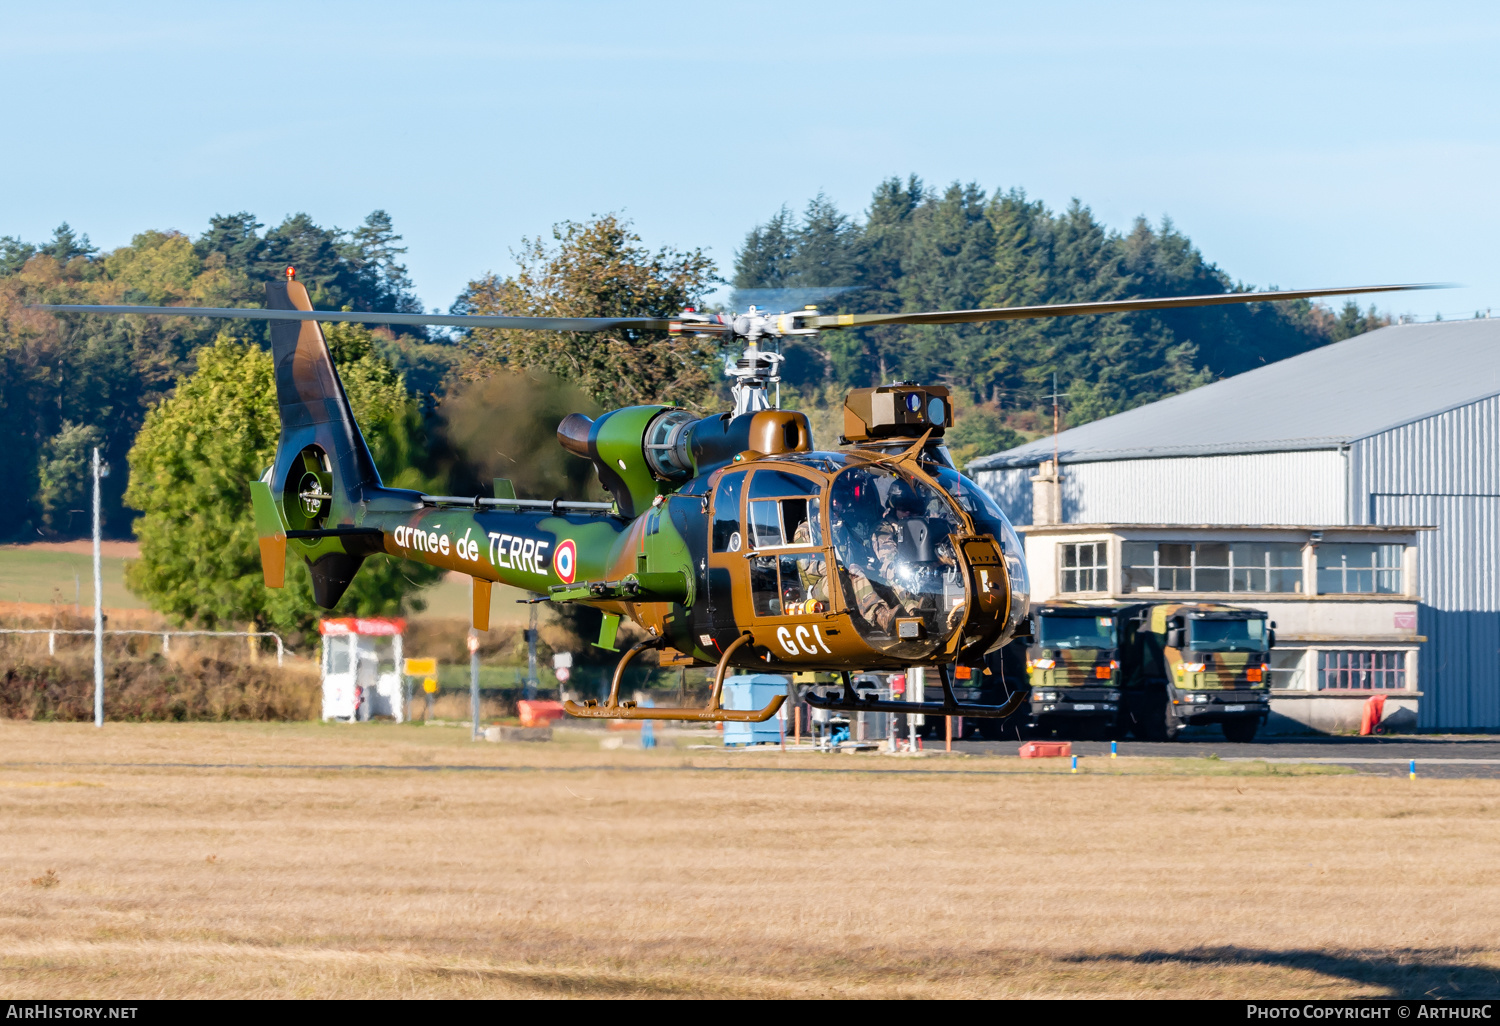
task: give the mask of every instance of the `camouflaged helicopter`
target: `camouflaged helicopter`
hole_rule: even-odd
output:
[[[467,574],[473,581],[472,624],[488,630],[491,587],[497,581],[554,601],[592,605],[605,613],[600,645],[611,649],[622,617],[638,625],[647,636],[622,654],[607,700],[566,704],[574,717],[761,722],[776,714],[784,696],[757,710],[723,709],[720,689],[729,666],[842,673],[843,690],[805,696],[817,708],[1004,718],[1028,697],[1023,687],[998,706],[958,702],[948,667],[971,664],[1028,632],[1028,577],[1021,542],[996,502],[955,467],[941,438],[954,419],[948,389],[903,382],[850,391],[845,404],[842,449],[817,452],[806,415],[774,407],[768,388],[778,383],[783,340],[869,325],[950,324],[1286,300],[1429,287],[1386,285],[895,314],[762,313],[615,318],[538,318],[318,311],[290,267],[283,280],[266,284],[267,309],[50,305],[48,311],[269,319],[282,433],[273,466],[250,488],[266,586],[282,587],[288,554],[308,563],[318,605],[333,608],[366,558],[379,552]],[[557,426],[560,445],[592,463],[611,502],[588,502],[516,497],[508,482],[497,481],[492,497],[428,495],[382,484],[318,326],[322,321],[568,331],[662,330],[746,344],[732,368],[734,411],[705,417],[665,405],[628,406],[591,419],[572,413]],[[663,665],[715,667],[713,688],[706,708],[644,708],[618,699],[622,672],[633,657],[655,648]],[[864,698],[850,683],[849,671],[938,667],[943,701],[906,703]]]

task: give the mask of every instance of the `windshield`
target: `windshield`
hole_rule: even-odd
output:
[[[875,647],[892,655],[922,656],[936,648],[963,622],[965,592],[950,536],[964,530],[961,521],[939,492],[921,480],[878,465],[850,467],[836,477],[829,491],[830,527],[840,566],[840,581],[849,609],[864,622],[860,633]]]
[[[1220,652],[1247,651],[1254,652],[1266,650],[1265,619],[1190,620],[1190,648],[1201,651]]]
[[[1116,648],[1114,618],[1110,616],[1042,614],[1039,618],[1038,629],[1038,643],[1042,648],[1057,649],[1111,649]]]
[[[973,519],[978,532],[991,534],[1000,542],[1006,563],[1011,593],[1010,609],[1004,638],[1009,639],[1029,610],[1029,583],[1023,546],[1013,527],[994,499],[976,483],[951,468],[924,460],[921,465],[923,470],[937,481]]]

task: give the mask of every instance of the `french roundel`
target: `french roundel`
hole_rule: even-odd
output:
[[[576,571],[576,548],[573,540],[569,539],[559,543],[554,552],[553,563],[554,569],[559,579],[564,583],[570,584],[574,582]]]

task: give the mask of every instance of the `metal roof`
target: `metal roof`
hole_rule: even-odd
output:
[[[1395,534],[1437,530],[1434,526],[1351,524],[1321,525],[1241,524],[1194,524],[1132,523],[1077,523],[1013,525],[1016,532],[1024,534],[1037,534],[1097,533],[1127,531],[1171,531],[1178,532],[1199,531],[1219,533],[1229,531],[1253,531],[1261,533],[1296,533],[1300,532],[1353,533],[1386,533]]]
[[[1056,442],[1062,463],[1336,448],[1395,427],[1500,394],[1500,318],[1390,326],[1323,347],[1060,433]],[[969,471],[1034,466],[1053,457],[1053,438],[1049,435],[1007,451],[970,462]]]

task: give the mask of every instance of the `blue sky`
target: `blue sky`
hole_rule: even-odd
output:
[[[1168,215],[1226,272],[1254,286],[1449,280],[1464,289],[1381,300],[1383,310],[1453,317],[1500,305],[1500,88],[1500,5],[1341,3],[615,3],[418,3],[24,4],[0,1],[0,65],[6,69],[6,154],[0,161],[0,232],[39,241],[64,219],[108,249],[148,226],[201,232],[211,214],[249,209],[271,224],[295,210],[347,228],[378,206],[390,211],[411,248],[406,259],[424,303],[445,308],[470,277],[511,267],[510,249],[559,220],[622,210],[651,245],[705,246],[726,270],[746,230],[785,203],[798,207],[821,189],[847,211],[861,211],[880,178],[915,172],[934,185],[972,180],[989,189],[1018,187],[1056,207],[1077,196],[1111,227]]]

